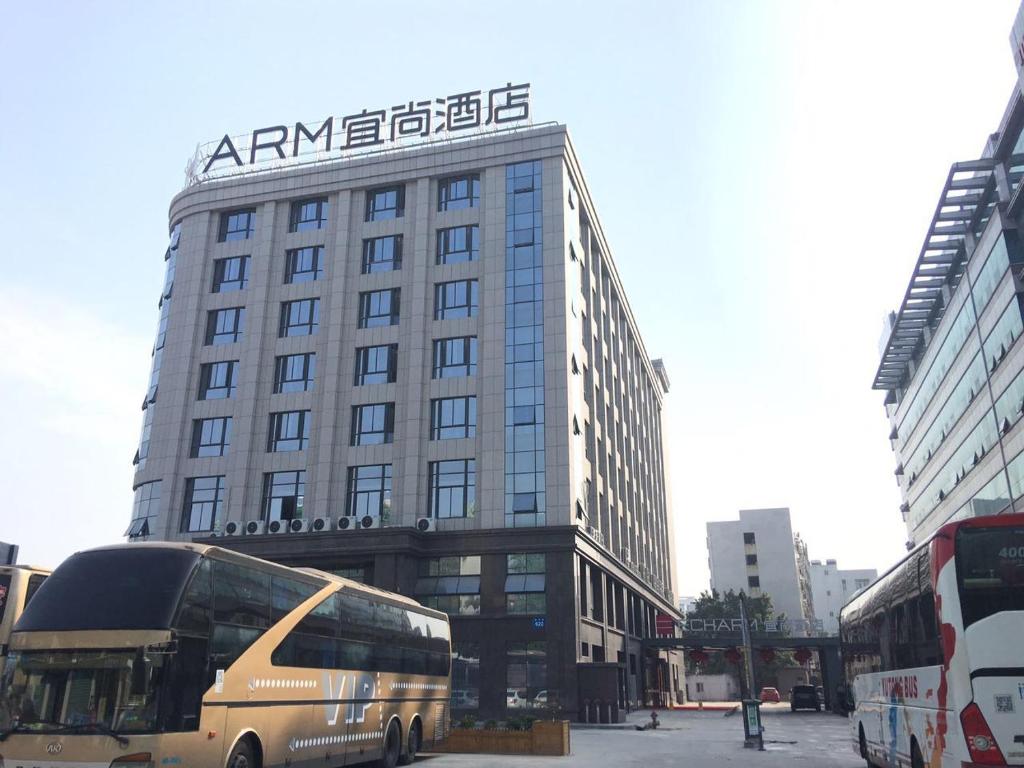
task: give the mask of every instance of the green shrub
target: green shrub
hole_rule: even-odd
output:
[[[459,723],[460,727],[470,729],[475,728],[477,720],[476,716],[471,714],[464,715]]]
[[[520,719],[516,717],[512,717],[507,719],[506,723],[506,727],[511,731],[520,731],[524,730],[524,722]]]
[[[528,715],[523,717],[522,721],[523,729],[526,730],[531,730],[534,723],[538,718],[532,715]]]
[[[493,719],[489,719],[485,722],[484,727],[485,729],[492,730],[496,729],[498,726],[497,721]]]

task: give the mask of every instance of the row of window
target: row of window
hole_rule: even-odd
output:
[[[434,320],[476,317],[479,307],[478,281],[474,279],[435,284]],[[397,325],[399,321],[401,288],[394,288],[359,293],[358,327],[362,329]],[[314,335],[319,329],[320,299],[314,298],[282,302],[278,337]],[[245,320],[245,307],[231,307],[208,311],[204,341],[205,345],[218,345],[234,343],[242,338]]]
[[[476,470],[474,458],[432,462],[428,463],[428,504],[425,514],[435,519],[474,517],[475,513]],[[349,466],[347,485],[345,514],[351,516],[375,516],[386,520],[390,516],[392,496],[392,464]],[[226,477],[222,475],[187,478],[181,530],[190,533],[212,531],[217,521],[223,521],[223,508],[227,494]],[[304,502],[305,470],[265,473],[261,506],[261,519],[268,521],[302,519]]]
[[[480,614],[480,555],[437,558],[419,561],[419,574],[414,591],[417,600],[425,605],[450,614],[475,615]],[[546,563],[544,554],[518,553],[506,555],[506,575],[504,586],[506,614],[543,615],[546,611]]]
[[[479,260],[479,229],[477,225],[467,225],[438,230],[435,260],[436,265],[452,264]],[[365,274],[402,270],[403,235],[397,234],[363,240],[361,272]],[[324,272],[324,245],[314,245],[286,250],[284,284],[290,284],[322,280]],[[211,292],[221,293],[244,290],[248,284],[251,257],[246,255],[215,259]]]
[[[438,183],[438,212],[478,207],[480,198],[480,181],[478,173],[440,179]],[[405,188],[403,184],[371,190],[367,193],[364,218],[366,222],[403,218],[405,207]],[[329,210],[329,203],[326,197],[295,201],[291,203],[288,231],[292,233],[326,228]],[[221,213],[218,235],[218,242],[225,242],[249,239],[255,233],[256,208],[247,208]]]
[[[431,399],[430,440],[473,438],[476,434],[476,396],[471,396]],[[393,443],[395,402],[353,406],[350,445],[358,446]],[[305,450],[308,446],[311,424],[311,413],[308,409],[270,413],[267,452],[285,452]],[[191,458],[221,457],[227,454],[231,442],[232,416],[197,419],[193,421],[190,454]]]
[[[478,357],[476,337],[454,337],[433,340],[432,379],[465,377],[475,375]],[[357,348],[355,367],[355,384],[394,383],[397,378],[397,344]],[[276,356],[273,390],[274,394],[312,390],[315,375],[316,361],[315,352]],[[228,360],[201,364],[198,400],[232,399],[236,394],[239,360]]]

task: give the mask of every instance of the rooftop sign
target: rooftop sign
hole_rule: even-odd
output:
[[[200,145],[186,168],[188,185],[211,179],[375,152],[490,132],[530,123],[530,83],[514,85],[510,82],[504,87],[458,93],[445,97],[398,104],[390,109],[362,110],[355,114],[329,117],[319,123],[269,126],[238,136],[225,135],[220,140]]]

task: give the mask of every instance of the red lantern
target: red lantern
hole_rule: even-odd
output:
[[[795,651],[794,656],[795,660],[800,664],[806,664],[811,658],[812,654],[808,649],[804,648],[800,648]]]
[[[764,663],[772,663],[775,658],[775,653],[774,649],[769,647],[765,647],[760,649],[759,653],[761,658]]]
[[[742,659],[740,652],[734,647],[725,650],[724,655],[725,659],[730,662],[734,664],[739,664]]]
[[[689,651],[689,657],[691,661],[696,664],[701,664],[706,663],[709,659],[709,655],[701,648],[695,648]]]

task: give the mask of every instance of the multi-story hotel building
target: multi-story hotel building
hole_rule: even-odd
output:
[[[881,361],[872,386],[886,392],[885,407],[890,423],[890,442],[896,458],[896,476],[903,498],[901,513],[906,524],[908,548],[951,519],[1020,509],[1024,486],[1024,349],[1019,341],[1023,329],[1021,300],[1024,259],[1018,232],[1024,212],[1024,102],[1016,87],[996,130],[985,143],[980,157],[952,164],[900,308],[887,318],[881,345]]]
[[[288,564],[314,566],[408,595],[451,614],[454,640],[453,707],[491,717],[519,708],[554,707],[579,717],[598,700],[615,707],[671,696],[684,689],[678,656],[645,649],[659,612],[675,616],[672,520],[664,461],[662,405],[670,384],[664,366],[646,352],[565,126],[546,125],[195,182],[171,201],[167,275],[135,479],[135,504],[128,537],[209,541]]]

